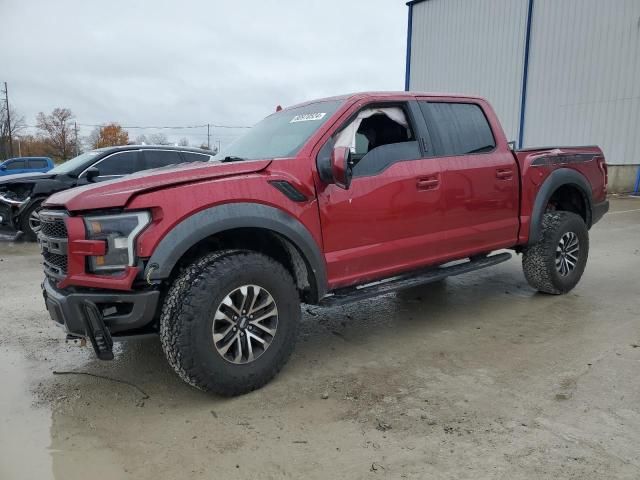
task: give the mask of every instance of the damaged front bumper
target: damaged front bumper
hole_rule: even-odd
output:
[[[12,198],[0,193],[0,225],[8,225],[15,228],[14,222],[14,218],[22,212],[31,199],[30,197],[20,200]]]
[[[126,336],[127,332],[140,329],[153,321],[158,304],[160,292],[156,291],[149,291],[130,293],[69,292],[57,289],[47,277],[41,285],[46,307],[52,320],[64,328],[68,334],[75,336],[89,338],[99,359],[108,360],[113,358],[112,347],[112,335]]]

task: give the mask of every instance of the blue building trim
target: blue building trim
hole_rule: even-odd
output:
[[[413,5],[418,1],[415,0],[407,3],[408,9],[407,41],[406,48],[405,78],[405,91],[409,91],[410,87],[411,54],[412,32],[412,27]]]
[[[526,30],[524,56],[521,94],[520,111],[520,115],[518,133],[518,149],[523,147],[525,121],[527,95],[528,77],[530,50],[530,46],[532,23],[534,0],[528,0],[528,6]]]

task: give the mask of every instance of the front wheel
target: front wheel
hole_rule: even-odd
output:
[[[301,315],[299,297],[291,275],[281,264],[262,254],[246,251],[223,251],[206,255],[187,267],[171,286],[162,309],[160,324],[160,334],[162,346],[169,363],[183,380],[199,389],[227,396],[243,394],[261,387],[274,377],[286,362],[293,351]]]
[[[588,230],[582,218],[575,213],[563,211],[555,211],[544,214],[542,225],[542,237],[539,242],[525,250],[523,254],[523,269],[528,283],[534,288],[542,292],[552,294],[563,294],[573,289],[579,281],[585,269],[588,256],[589,246]]]
[[[33,241],[37,241],[37,236],[41,229],[41,222],[39,212],[42,207],[42,202],[38,201],[29,206],[21,215],[19,223],[20,229],[24,234],[26,239]]]

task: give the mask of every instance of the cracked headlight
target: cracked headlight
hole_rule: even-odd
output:
[[[150,223],[151,219],[150,213],[145,211],[111,215],[85,217],[84,220],[87,231],[87,238],[93,240],[104,240],[106,244],[106,252],[104,256],[89,256],[89,271],[94,272],[111,272],[123,270],[128,266],[134,266],[136,261],[135,250],[135,240],[139,233]]]

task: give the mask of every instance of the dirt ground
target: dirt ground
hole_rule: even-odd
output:
[[[318,478],[519,479],[523,478],[636,479],[640,477],[640,199],[612,199],[612,211],[592,230],[590,259],[582,282],[567,296],[548,296],[535,293],[525,282],[518,257],[496,267],[450,279],[438,284],[330,310],[305,306],[301,337],[292,359],[276,379],[260,391],[234,399],[215,398],[184,385],[167,366],[156,337],[118,345],[115,362],[98,362],[90,349],[65,345],[63,332],[49,321],[40,292],[41,268],[37,246],[0,238],[0,480],[101,478],[118,479]],[[54,375],[54,371],[85,372],[110,377],[106,379],[83,375]]]

